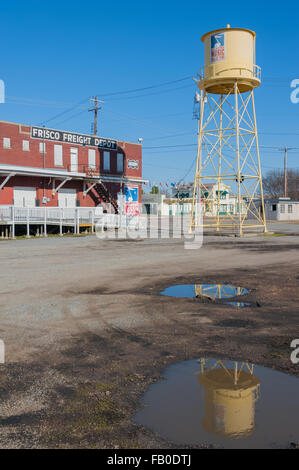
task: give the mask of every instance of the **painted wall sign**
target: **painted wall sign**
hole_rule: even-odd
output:
[[[124,188],[125,201],[130,203],[134,202],[138,202],[138,186],[129,186],[125,185]]]
[[[117,141],[94,136],[63,131],[55,130],[41,127],[37,127],[31,126],[31,138],[53,141],[58,142],[96,147],[107,150],[117,150]]]
[[[129,186],[125,185],[124,187],[125,205],[125,211],[126,215],[135,216],[139,215],[138,191],[138,186]]]
[[[138,160],[133,160],[129,159],[128,161],[127,159],[127,168],[130,169],[137,169],[135,170],[139,169],[139,164]]]
[[[225,33],[221,33],[217,34],[211,35],[211,63],[213,63],[225,60]]]

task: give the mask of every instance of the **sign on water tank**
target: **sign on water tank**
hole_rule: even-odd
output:
[[[221,34],[217,34],[211,35],[211,63],[212,63],[225,60],[225,34],[223,33],[219,33]]]

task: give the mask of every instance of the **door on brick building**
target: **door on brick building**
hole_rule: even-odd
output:
[[[30,187],[14,187],[13,195],[14,205],[14,206],[19,207],[35,207],[36,205],[36,188]]]
[[[78,148],[71,147],[70,152],[70,163],[71,161],[70,170],[72,172],[78,172]]]
[[[76,190],[74,189],[60,189],[58,192],[58,205],[59,207],[68,208],[72,208],[76,207],[76,197],[77,199]]]

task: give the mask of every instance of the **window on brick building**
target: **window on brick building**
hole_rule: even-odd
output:
[[[292,213],[292,209],[293,209],[292,205],[288,205],[288,212],[289,214]]]
[[[30,145],[28,140],[23,140],[22,143],[22,147],[23,151],[29,151],[30,149]]]
[[[104,155],[103,158],[104,156],[103,167],[104,171],[110,171],[110,152],[108,151],[104,151]]]
[[[11,139],[6,137],[4,137],[3,140],[3,148],[10,149],[11,147]]]
[[[280,213],[285,213],[285,205],[283,204],[281,205],[280,206]]]
[[[42,142],[40,143],[39,144],[39,152],[42,153],[46,152],[46,144]]]
[[[95,169],[96,167],[96,153],[95,149],[88,149],[88,167],[91,169]]]
[[[123,154],[119,153],[117,153],[117,172],[122,173],[124,169]]]
[[[55,144],[54,147],[54,165],[57,166],[63,166],[63,149],[62,145],[59,145]]]

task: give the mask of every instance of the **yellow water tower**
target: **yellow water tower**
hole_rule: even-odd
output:
[[[190,226],[191,232],[196,229],[206,227],[214,228],[218,231],[228,230],[242,236],[245,231],[267,230],[265,217],[261,169],[253,90],[261,84],[261,69],[255,63],[255,50],[256,34],[248,29],[228,27],[212,31],[203,35],[201,39],[204,44],[204,66],[200,71],[196,80],[200,93],[195,94],[198,107],[198,134],[197,159],[194,182],[193,200]],[[211,212],[211,200],[216,211]]]
[[[205,390],[205,417],[203,423],[204,428],[210,433],[236,439],[244,438],[254,432],[255,420],[255,404],[259,395],[260,380],[253,375],[253,367],[243,363],[239,366],[237,362],[234,363],[234,368],[232,369],[225,365],[223,361],[219,361],[216,368],[204,368],[198,378],[199,383]],[[244,365],[249,368],[245,370]]]

